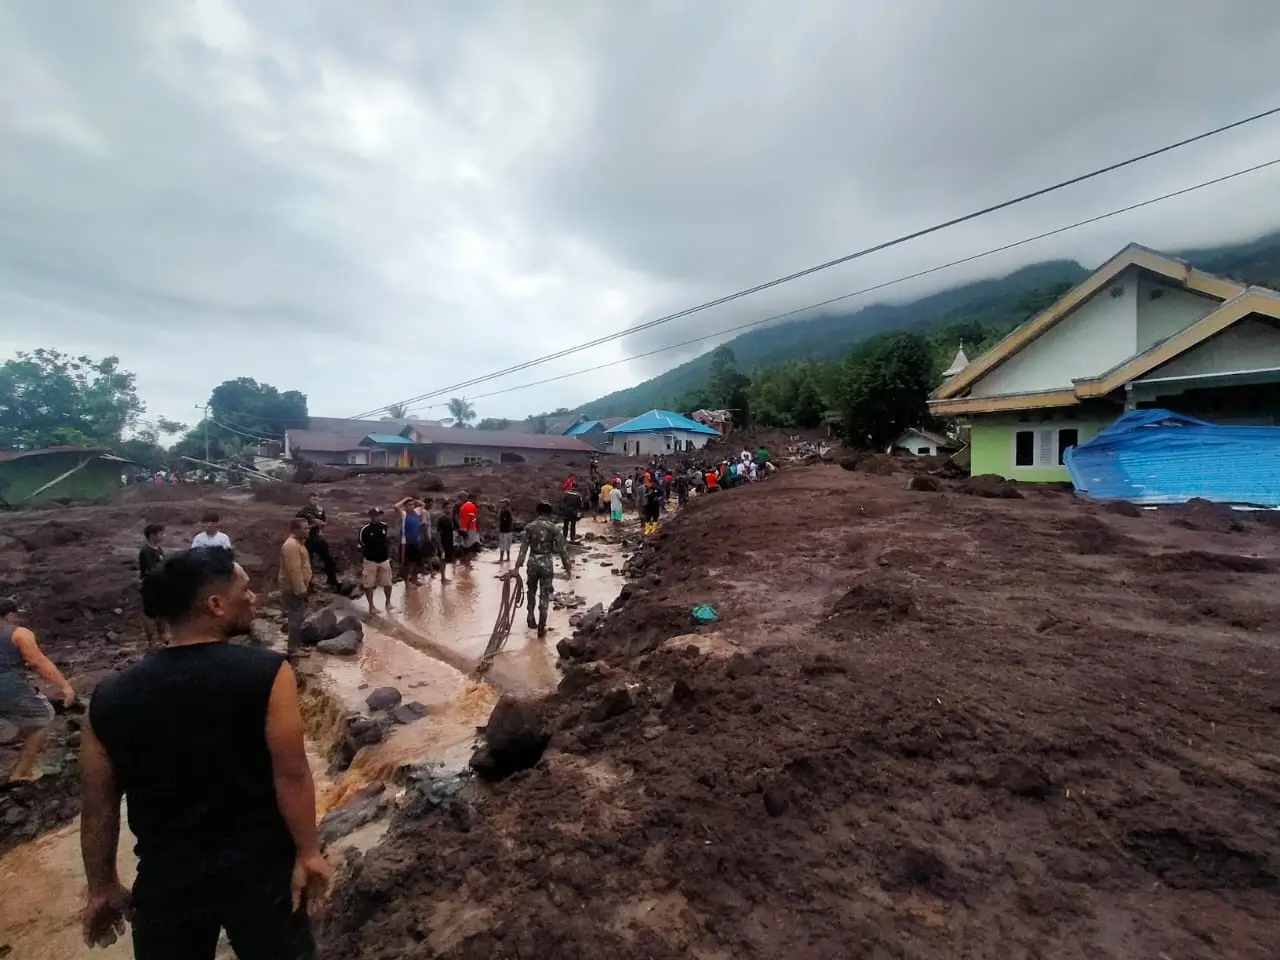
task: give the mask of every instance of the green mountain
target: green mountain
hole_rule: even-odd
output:
[[[1007,333],[1091,272],[1073,260],[1049,260],[1029,265],[1000,278],[975,281],[904,304],[877,303],[852,311],[826,314],[753,330],[727,341],[744,372],[793,360],[842,358],[859,342],[878,333],[927,330],[977,321],[987,328]],[[653,408],[668,408],[706,381],[710,367],[709,351],[635,386],[609,394],[581,406],[578,410],[598,418],[635,415]],[[1177,255],[1203,270],[1228,276],[1247,282],[1280,288],[1280,231],[1248,242],[1185,252]]]

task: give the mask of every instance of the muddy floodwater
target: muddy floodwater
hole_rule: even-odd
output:
[[[503,585],[493,553],[482,554],[470,565],[460,564],[447,585],[430,578],[417,587],[394,586],[391,612],[384,612],[381,590],[375,598],[380,613],[365,622],[365,640],[358,655],[344,659],[313,653],[302,668],[317,691],[306,699],[309,745],[322,813],[341,807],[351,795],[373,780],[389,777],[400,764],[432,762],[445,773],[462,771],[467,764],[478,730],[504,691],[532,695],[550,691],[558,681],[555,642],[571,633],[569,618],[598,602],[608,607],[624,581],[611,571],[624,563],[618,546],[597,541],[574,553],[574,579],[567,582],[557,568],[556,592],[574,591],[582,604],[551,611],[544,640],[526,627],[524,610],[518,612],[509,640],[482,679],[474,671],[486,646],[501,604]],[[80,939],[79,917],[84,891],[77,821],[12,850],[0,863],[0,960],[72,960],[133,958],[129,937],[107,950],[89,950]],[[344,715],[369,712],[364,700],[371,690],[385,686],[397,687],[406,702],[417,701],[427,706],[426,718],[396,728],[383,743],[362,750],[345,773],[329,779],[325,759]],[[375,822],[347,838],[337,849],[376,845],[386,826]],[[124,829],[119,856],[122,881],[130,883],[134,874],[133,839]],[[354,613],[367,610],[362,598],[353,604]]]

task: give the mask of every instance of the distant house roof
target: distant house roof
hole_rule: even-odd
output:
[[[951,449],[954,449],[960,445],[954,440],[946,435],[922,428],[907,428],[898,438],[893,446],[901,446],[904,440],[912,435],[919,436],[935,446]]]
[[[28,457],[55,454],[66,454],[70,453],[86,455],[95,455],[120,460],[121,458],[112,456],[106,448],[93,448],[62,445],[64,446],[54,446],[32,450],[8,451],[0,451],[0,463]]]
[[[402,436],[389,434],[369,434],[360,441],[361,445],[371,444],[384,445],[413,445],[414,441],[408,438]]]
[[[565,436],[579,436],[590,432],[598,427],[603,429],[603,425],[601,421],[597,420],[589,420],[578,423],[568,429]]]
[[[731,422],[732,418],[731,413],[727,410],[716,410],[700,409],[695,411],[691,415],[692,419],[704,424],[709,423],[724,423]]]
[[[680,431],[712,436],[719,436],[717,431],[689,418],[673,412],[655,409],[624,422],[610,429],[609,433],[638,433]]]

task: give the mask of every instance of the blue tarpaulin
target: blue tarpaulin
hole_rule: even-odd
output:
[[[1161,409],[1127,412],[1087,443],[1065,451],[1064,460],[1076,492],[1100,500],[1126,500],[1141,504],[1182,503],[1195,498],[1218,502],[1280,507],[1280,427],[1218,425]]]

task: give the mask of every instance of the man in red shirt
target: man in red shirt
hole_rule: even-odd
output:
[[[479,539],[477,513],[477,507],[468,494],[464,494],[464,500],[459,509],[459,526],[463,541],[462,547],[464,555],[473,553],[479,547]]]

